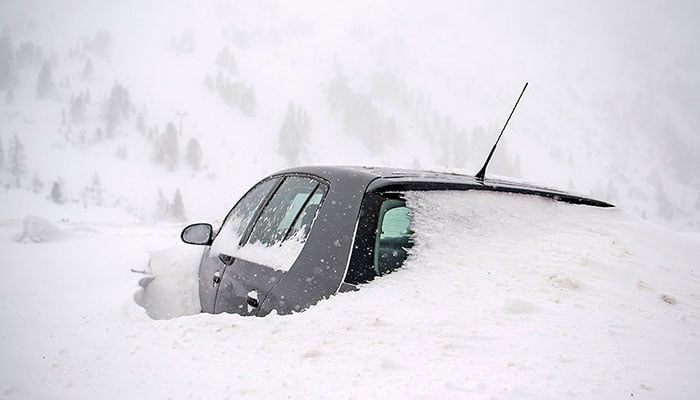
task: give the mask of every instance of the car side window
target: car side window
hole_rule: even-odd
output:
[[[376,238],[374,256],[374,268],[377,275],[382,275],[390,272],[400,267],[406,259],[408,255],[407,249],[412,247],[412,232],[410,228],[411,220],[410,210],[405,204],[405,200],[395,199],[388,199],[383,202],[380,208]]]
[[[227,216],[212,245],[212,249],[221,253],[233,254],[240,244],[248,227],[256,213],[269,193],[275,186],[279,179],[278,177],[260,182],[246,193],[237,203]]]
[[[308,236],[311,226],[314,220],[321,202],[327,191],[325,185],[319,185],[310,197],[306,206],[305,205],[301,212],[296,219],[296,221],[287,235],[289,237],[294,237],[298,235],[303,238]]]
[[[298,176],[287,177],[262,211],[252,231],[248,243],[253,244],[261,244],[265,246],[271,246],[293,237],[300,241],[304,241],[309,231],[319,205],[326,191],[325,186],[310,178]],[[302,235],[297,235],[300,231]]]

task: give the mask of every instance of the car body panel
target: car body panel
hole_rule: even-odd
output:
[[[257,307],[253,301],[257,301],[266,295],[283,276],[284,272],[273,268],[238,258],[229,266],[227,266],[221,280],[215,302],[214,313],[237,313],[243,315],[253,315],[257,313]]]

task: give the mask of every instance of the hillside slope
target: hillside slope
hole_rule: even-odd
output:
[[[115,207],[142,219],[183,219],[183,214],[166,209],[178,188],[184,200],[184,219],[218,219],[243,190],[260,177],[289,164],[373,164],[412,167],[461,169],[473,174],[481,164],[524,81],[531,85],[514,117],[490,171],[596,196],[618,204],[631,213],[685,230],[700,228],[700,171],[699,67],[697,4],[690,2],[591,2],[567,6],[556,2],[467,4],[445,1],[429,5],[401,2],[330,4],[321,1],[233,3],[219,2],[203,6],[198,2],[129,1],[116,4],[6,1],[2,3],[0,61],[0,142],[5,154],[0,173],[3,200],[19,189],[59,203]],[[17,218],[40,211],[22,208],[5,211],[3,217]],[[16,137],[24,151],[16,151]]]

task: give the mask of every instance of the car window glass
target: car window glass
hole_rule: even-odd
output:
[[[374,262],[374,267],[377,274],[382,275],[387,273],[401,266],[408,256],[407,249],[412,247],[412,232],[410,228],[411,220],[410,209],[405,206],[405,202],[401,200],[392,199],[384,201],[381,207],[375,247]]]
[[[212,246],[212,251],[232,255],[238,247],[245,232],[256,212],[267,195],[277,182],[278,178],[273,178],[259,183],[243,196],[231,211],[224,222]]]
[[[287,271],[295,262],[303,247],[318,209],[327,190],[326,186],[309,178],[301,177],[288,177],[280,186],[263,209],[253,228],[247,243],[235,254],[239,258],[279,270]]]
[[[249,242],[253,244],[257,243],[268,246],[281,242],[286,238],[291,226],[297,219],[297,217],[308,202],[309,198],[315,190],[319,183],[309,178],[292,176],[294,177],[287,177],[280,187],[263,210],[252,231]]]
[[[326,192],[325,186],[319,185],[310,198],[300,214],[297,217],[293,227],[292,227],[287,236],[289,237],[293,237],[301,231],[302,233],[301,237],[307,237],[322,199]]]

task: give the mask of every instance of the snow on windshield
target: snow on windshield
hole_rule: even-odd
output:
[[[268,266],[277,270],[288,271],[299,256],[307,237],[301,231],[286,240],[276,242],[270,245],[264,245],[259,242],[247,243],[235,252],[234,256],[241,259],[263,265]]]
[[[303,248],[306,238],[306,230],[300,230],[285,240],[280,239],[270,244],[263,244],[257,241],[255,242],[248,241],[242,246],[237,245],[241,241],[241,237],[236,229],[223,229],[212,243],[211,254],[217,254],[222,253],[230,256],[270,267],[279,270],[288,271],[291,267]],[[231,225],[241,224],[240,220],[233,220]]]

